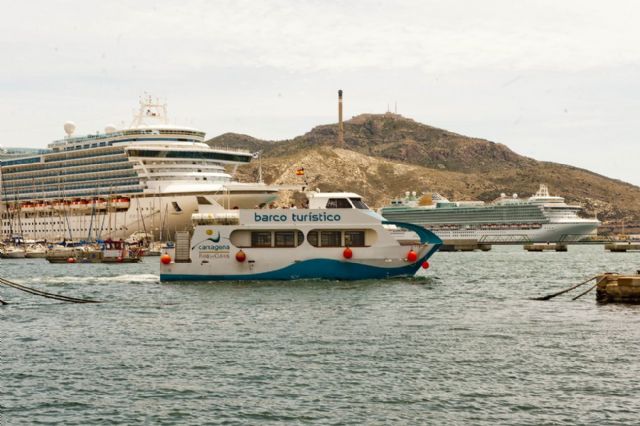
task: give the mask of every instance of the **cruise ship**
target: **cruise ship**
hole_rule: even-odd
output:
[[[422,226],[437,234],[442,240],[472,240],[489,243],[562,242],[575,242],[595,233],[600,223],[596,218],[583,218],[579,216],[580,206],[566,204],[563,197],[551,196],[546,185],[542,184],[537,192],[527,199],[519,198],[516,193],[511,196],[503,194],[491,203],[486,204],[481,201],[464,201],[452,202],[436,193],[417,197],[415,192],[406,194],[404,199],[393,201],[390,206],[383,207],[380,212],[387,220],[407,222]]]
[[[135,232],[166,238],[176,231],[189,229],[192,215],[197,209],[199,196],[208,196],[227,208],[254,208],[276,200],[278,190],[261,182],[241,183],[234,180],[233,173],[238,166],[251,162],[255,155],[250,152],[226,148],[214,148],[204,143],[205,133],[196,129],[169,124],[166,104],[145,95],[129,127],[120,130],[108,125],[103,133],[75,136],[75,123],[65,122],[66,137],[49,144],[46,150],[21,150],[1,149],[0,154],[0,207],[3,240],[17,235],[30,239],[54,241],[68,240],[125,239]],[[230,174],[225,167],[232,169]]]

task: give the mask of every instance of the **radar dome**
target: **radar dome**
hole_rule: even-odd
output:
[[[105,133],[109,134],[115,132],[117,130],[115,126],[111,124],[108,124],[105,128]]]
[[[68,121],[64,123],[64,131],[66,132],[68,136],[71,136],[74,132],[76,128],[76,127],[75,123],[71,121]]]

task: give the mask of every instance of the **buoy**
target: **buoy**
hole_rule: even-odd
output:
[[[160,258],[161,263],[165,265],[167,265],[171,263],[171,258],[168,254],[164,253]]]
[[[242,250],[241,250],[236,253],[235,257],[238,262],[244,262],[246,259],[246,255],[244,251]]]
[[[70,257],[67,259],[67,263],[75,263],[76,261],[76,259],[72,257]]]
[[[348,247],[346,247],[343,251],[343,257],[347,259],[348,259],[352,258],[353,254],[352,250]]]
[[[410,250],[407,254],[407,261],[411,262],[415,262],[417,259],[417,254],[414,250]]]
[[[424,269],[428,269],[430,265],[428,261],[424,261],[422,264],[422,268]]]

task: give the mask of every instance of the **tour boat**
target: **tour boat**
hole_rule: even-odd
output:
[[[308,208],[288,209],[250,209],[226,210],[213,200],[203,197],[199,199],[198,213],[192,215],[193,231],[177,232],[173,259],[167,252],[161,256],[160,280],[165,281],[270,280],[310,279],[314,278],[348,280],[414,276],[420,267],[427,268],[430,257],[443,243],[435,234],[417,225],[388,221],[368,208],[359,195],[352,193],[333,193],[309,192],[308,196]],[[420,240],[412,246],[402,246],[391,234],[392,225],[410,229],[418,235]]]

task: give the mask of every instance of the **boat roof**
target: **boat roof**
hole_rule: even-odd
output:
[[[362,198],[360,195],[352,192],[311,192],[307,193],[307,197],[320,198]]]

